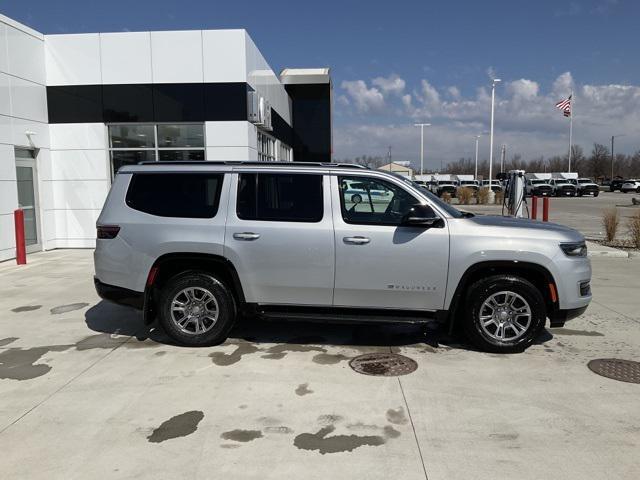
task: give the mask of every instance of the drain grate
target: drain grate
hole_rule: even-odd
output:
[[[609,378],[620,381],[632,383],[640,383],[640,362],[618,359],[596,359],[588,362],[588,368],[596,374]]]
[[[356,372],[367,375],[380,376],[399,376],[411,373],[417,369],[417,363],[412,359],[402,355],[390,353],[374,353],[357,356],[349,362],[350,367]]]

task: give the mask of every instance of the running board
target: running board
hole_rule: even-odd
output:
[[[290,309],[286,308],[280,309],[272,307],[267,308],[259,306],[256,312],[258,316],[265,320],[272,321],[297,321],[320,322],[345,323],[401,323],[418,324],[427,323],[436,319],[436,312],[405,312],[391,311],[387,312],[365,310],[365,311],[350,309],[339,310],[327,309],[309,310],[311,309]]]

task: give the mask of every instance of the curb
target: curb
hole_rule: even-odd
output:
[[[633,258],[635,257],[640,258],[640,254],[633,252],[628,252],[620,250],[610,251],[594,251],[590,250],[592,251],[588,251],[588,257],[598,257],[621,258]]]
[[[588,257],[597,257],[620,258],[640,258],[640,252],[636,252],[628,251],[611,247],[603,246],[598,243],[592,239],[587,239],[588,253]]]

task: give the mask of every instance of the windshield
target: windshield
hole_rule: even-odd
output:
[[[582,184],[588,183],[592,183],[593,182],[589,179],[579,179],[578,182]]]
[[[537,185],[542,184],[546,184],[547,182],[547,180],[531,180],[531,184]]]
[[[565,182],[571,184],[575,185],[577,184],[577,180],[575,179],[569,179],[565,180]]]

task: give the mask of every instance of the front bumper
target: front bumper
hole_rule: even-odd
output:
[[[118,304],[132,307],[137,309],[142,310],[144,305],[144,292],[138,292],[124,288],[106,284],[94,277],[94,283],[96,291],[101,298]]]
[[[552,189],[548,188],[550,189],[534,189],[532,190],[533,196],[551,196],[553,192]]]
[[[564,326],[565,322],[570,320],[576,318],[584,313],[587,309],[589,305],[585,305],[585,306],[577,308],[560,310],[556,310],[549,316],[551,328],[559,328]]]

